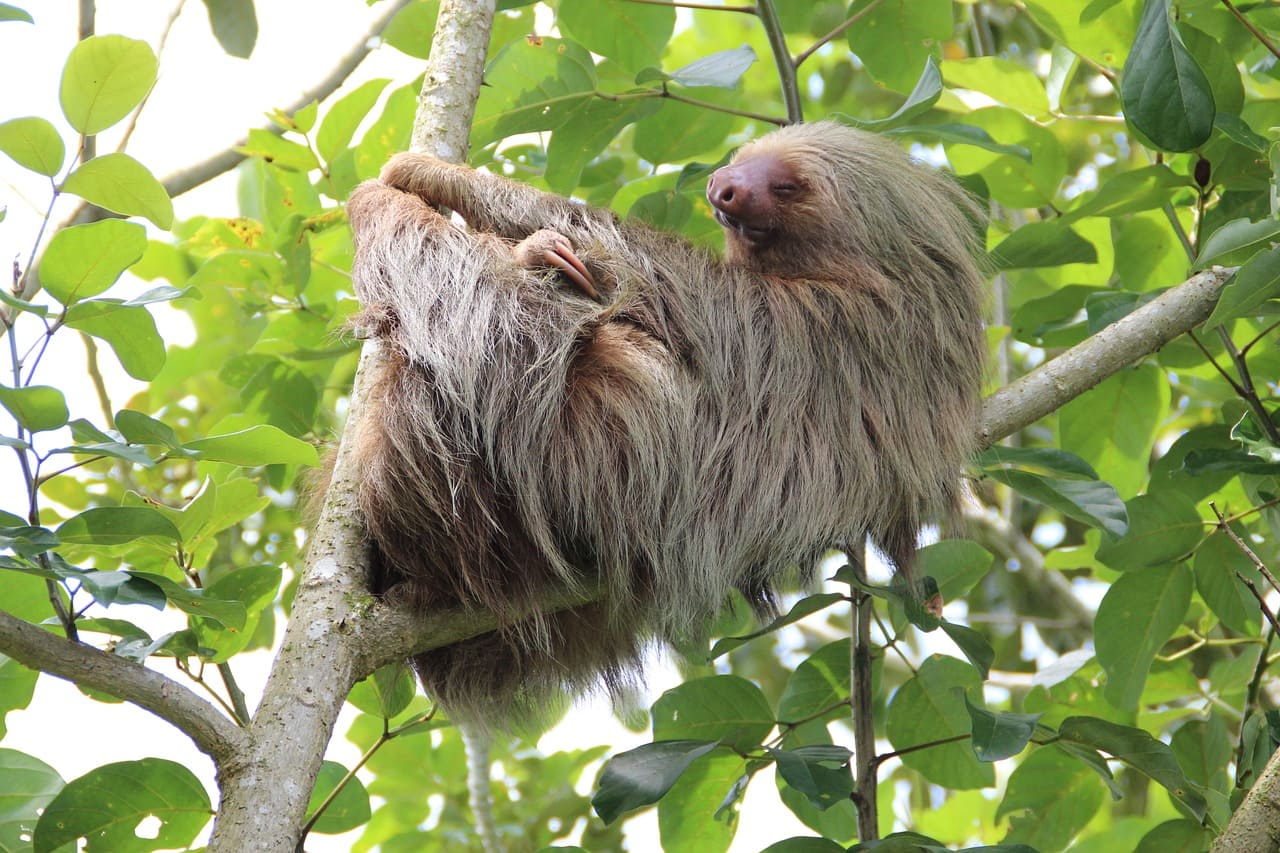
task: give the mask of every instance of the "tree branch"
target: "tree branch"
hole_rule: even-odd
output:
[[[0,609],[0,652],[31,669],[49,674],[130,702],[169,722],[189,737],[202,752],[210,756],[219,768],[229,764],[245,748],[246,734],[207,702],[185,686],[134,661],[59,637]]]
[[[337,63],[325,77],[303,93],[293,102],[281,110],[286,113],[292,114],[313,101],[321,102],[338,89],[377,45],[379,36],[393,16],[413,0],[393,0],[386,4],[383,13],[372,22],[368,30]],[[176,197],[230,170],[247,158],[236,149],[247,144],[247,135],[228,148],[208,158],[203,162],[186,167],[165,177],[161,182],[170,197]],[[277,135],[284,133],[282,129],[272,124],[264,124],[259,128]]]
[[[371,658],[359,640],[404,631],[383,618],[368,589],[368,546],[353,498],[360,473],[352,462],[352,441],[366,405],[372,378],[379,374],[382,355],[377,345],[366,343],[356,375],[343,439],[339,446],[321,514],[309,542],[306,562],[284,637],[251,727],[249,750],[237,772],[221,774],[222,801],[209,848],[212,853],[228,853],[251,849],[268,853],[292,853],[301,836],[309,796],[340,709],[354,681],[369,674]],[[415,123],[414,148],[454,159],[463,159],[483,69],[496,0],[442,0],[418,109],[427,112]],[[420,635],[424,621],[419,617],[414,627]]]
[[[1159,350],[1164,345],[1207,319],[1212,311],[1221,289],[1233,271],[1216,267],[1197,274],[1050,361],[989,396],[984,402],[981,416],[980,441],[983,448],[1035,422],[1136,361]]]

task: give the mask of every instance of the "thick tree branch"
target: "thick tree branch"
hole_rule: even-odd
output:
[[[220,766],[231,761],[244,749],[246,735],[208,702],[183,685],[136,662],[78,643],[67,640],[0,610],[0,652],[28,667],[133,703],[177,727]]]
[[[353,683],[369,673],[370,658],[357,639],[395,630],[388,619],[373,626],[372,618],[380,609],[368,591],[368,548],[352,497],[357,477],[347,429],[339,448],[321,514],[310,539],[306,564],[285,635],[249,732],[250,744],[242,765],[220,775],[222,799],[209,850],[220,853],[253,849],[265,853],[292,853],[299,841],[309,797],[339,711]],[[495,0],[442,0],[423,86],[420,109],[432,113],[414,139],[415,148],[458,160],[465,156],[471,120],[478,95]],[[381,355],[376,346],[366,345],[353,388],[347,422],[356,425],[364,411],[372,376],[377,374]]]
[[[1233,271],[1216,267],[1199,273],[1050,361],[989,396],[983,406],[980,431],[981,445],[985,447],[1035,422],[1136,361],[1159,350],[1162,346],[1206,320],[1213,311],[1219,292]]]

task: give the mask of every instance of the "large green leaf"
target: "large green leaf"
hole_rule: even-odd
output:
[[[849,15],[863,13],[858,23],[847,31],[848,44],[874,77],[893,91],[910,92],[917,81],[918,69],[924,67],[927,59],[936,56],[939,44],[949,38],[953,30],[952,5],[950,0],[889,0],[877,3],[866,0],[857,0],[850,6]]]
[[[1116,724],[1105,720],[1081,716],[1074,716],[1063,720],[1059,727],[1059,735],[1064,741],[1091,747],[1110,754],[1165,787],[1173,797],[1189,810],[1197,818],[1203,818],[1206,811],[1205,799],[1189,785],[1170,747],[1154,738],[1144,730]]]
[[[118,122],[139,104],[155,82],[158,65],[155,55],[148,43],[118,35],[90,36],[79,42],[71,52],[63,69],[60,90],[60,102],[66,118],[75,129],[86,136],[96,134]]]
[[[847,706],[843,705],[849,698],[851,677],[851,641],[847,637],[828,644],[817,650],[798,665],[790,675],[779,701],[778,716],[783,722],[793,722],[812,718],[821,712],[847,715]]]
[[[1189,555],[1203,538],[1205,529],[1195,508],[1186,497],[1176,492],[1160,492],[1136,497],[1125,504],[1129,525],[1125,535],[1115,540],[1103,543],[1097,550],[1097,558],[1108,566],[1121,571],[1138,570],[1169,563]]]
[[[33,432],[56,429],[66,423],[69,415],[65,399],[61,391],[56,388],[48,386],[28,386],[20,388],[11,388],[0,386],[0,405],[9,411],[23,428]]]
[[[1013,770],[1007,784],[1004,796],[995,814],[996,820],[1009,816],[1011,830],[1005,840],[1028,844],[1039,850],[1062,850],[1088,824],[1106,799],[1106,790],[1089,767],[1060,750],[1042,748],[1033,752]]]
[[[316,134],[316,151],[326,163],[332,162],[349,144],[356,129],[373,107],[382,91],[391,80],[384,78],[367,81],[334,103],[327,111]],[[420,8],[425,4],[413,4],[410,8]]]
[[[175,541],[179,539],[178,529],[162,513],[150,507],[100,507],[87,510],[67,520],[57,530],[58,537],[63,543],[93,545],[113,545],[125,543],[143,537],[154,536]]]
[[[683,740],[669,740],[648,744],[616,755],[607,762],[601,774],[596,793],[592,796],[592,805],[602,820],[609,824],[626,812],[651,804],[662,798],[685,770],[698,758],[710,752],[719,745],[719,741]]]
[[[1206,329],[1212,329],[1233,318],[1247,316],[1255,312],[1263,303],[1280,295],[1280,245],[1256,255],[1234,274],[1223,290],[1213,312],[1205,325]]]
[[[63,185],[63,189],[105,209],[128,216],[138,215],[144,217],[163,229],[169,229],[173,219],[173,205],[163,185],[138,161],[124,153],[111,153],[90,160],[72,172]]]
[[[13,118],[0,124],[0,150],[19,164],[40,174],[53,177],[61,167],[65,157],[65,146],[55,127],[45,119],[36,117]]]
[[[218,42],[229,55],[244,59],[249,57],[255,45],[258,32],[258,27],[254,5],[254,0],[203,0],[207,10],[211,27]]]
[[[64,786],[64,782],[55,769],[34,757],[12,749],[0,748],[0,805],[0,851],[25,851],[31,849],[31,835],[41,814]],[[5,666],[0,663],[0,676]]]
[[[653,731],[655,740],[717,740],[743,751],[758,746],[775,726],[774,715],[765,696],[757,686],[743,678],[731,675],[715,675],[688,681],[663,693],[652,707]]]
[[[330,802],[313,826],[313,830],[319,833],[334,834],[346,832],[357,828],[368,822],[371,815],[369,794],[359,777],[352,777]],[[338,763],[325,760],[322,764],[307,809],[309,818],[347,775],[347,769]]]
[[[649,4],[617,3],[600,3],[595,0],[562,0],[558,8],[557,21],[563,32],[595,53],[617,61],[623,68],[635,72],[658,63],[673,30],[676,17],[674,7]]]
[[[890,742],[897,751],[928,743],[933,745],[904,754],[901,761],[933,783],[960,790],[992,786],[995,778],[991,765],[979,762],[969,744],[963,741],[937,742],[970,733],[971,724],[962,695],[962,690],[979,689],[980,679],[972,667],[958,659],[934,655],[924,662],[915,676],[898,689],[888,707],[886,732]]]
[[[1057,412],[1061,447],[1078,455],[1090,463],[1124,498],[1135,495],[1146,482],[1152,446],[1170,401],[1169,381],[1164,371],[1152,364],[1143,364],[1135,368],[1122,371],[1064,406]]]
[[[94,296],[108,289],[134,263],[141,258],[146,248],[146,231],[141,225],[114,219],[105,220],[61,229],[52,238],[42,258],[40,268],[41,284],[48,293],[65,305]]]
[[[1152,661],[1184,620],[1190,602],[1193,585],[1192,573],[1184,566],[1165,566],[1138,573],[1126,574],[1116,581],[1105,594],[1097,612],[1094,639],[1098,661],[1108,673],[1105,694],[1114,707],[1133,711],[1139,702]]]
[[[1025,496],[1052,508],[1069,517],[1105,531],[1116,537],[1123,536],[1128,528],[1127,512],[1114,487],[1103,481],[1068,480],[1043,476],[1028,471],[1009,469],[990,469],[985,472],[992,478],[1009,486]]]
[[[291,436],[279,429],[269,425],[259,425],[232,433],[212,436],[191,441],[186,444],[187,448],[200,454],[202,458],[244,466],[255,466],[273,464],[299,464],[313,466],[319,465],[319,458],[315,447]]]
[[[165,346],[150,312],[144,307],[127,305],[117,300],[104,299],[81,302],[69,308],[65,321],[67,325],[105,341],[111,346],[125,371],[134,378],[145,381],[154,379],[164,365],[166,357]]]
[[[1216,109],[1213,92],[1207,78],[1186,47],[1171,14],[1170,0],[1146,0],[1138,34],[1124,66],[1121,82],[1121,95],[1126,119],[1157,146],[1169,151],[1189,151],[1205,143],[1212,132]]]
[[[213,814],[207,793],[191,771],[176,762],[155,758],[104,765],[68,783],[47,807],[36,827],[33,840],[36,850],[53,851],[82,837],[88,838],[88,849],[126,853],[142,853],[161,848],[180,848],[189,845]],[[153,837],[141,838],[135,831],[139,823],[150,816],[161,822]]]
[[[1002,760],[1022,752],[1030,741],[1036,730],[1040,714],[996,713],[972,703],[966,693],[965,706],[970,716],[972,729],[971,740],[975,755],[982,761],[991,762]]]

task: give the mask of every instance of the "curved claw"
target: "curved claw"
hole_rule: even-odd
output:
[[[600,297],[593,278],[585,266],[574,252],[572,247],[567,241],[557,240],[552,247],[544,251],[544,260],[561,271],[564,275],[593,300],[600,301]]]

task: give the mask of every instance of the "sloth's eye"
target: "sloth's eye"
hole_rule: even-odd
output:
[[[782,197],[788,197],[793,196],[798,193],[800,189],[798,185],[793,183],[781,183],[772,185],[770,189],[773,194]]]

